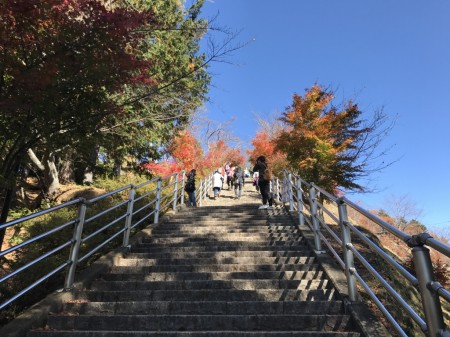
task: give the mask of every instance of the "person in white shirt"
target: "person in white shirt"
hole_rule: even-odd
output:
[[[218,198],[220,197],[220,193],[223,185],[224,179],[223,175],[218,171],[220,170],[216,170],[213,175],[212,180],[213,178],[213,183],[214,199]]]

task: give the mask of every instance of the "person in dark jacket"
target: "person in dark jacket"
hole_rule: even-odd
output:
[[[187,180],[185,187],[185,190],[188,194],[188,201],[187,206],[197,207],[196,200],[196,195],[195,190],[196,192],[195,182],[196,170],[192,169],[188,175]]]
[[[265,173],[267,169],[268,171],[268,167],[265,156],[259,156],[256,161],[256,163],[253,169],[253,172],[258,172],[258,186],[262,197],[262,201],[263,205],[258,208],[261,209],[272,209],[273,199],[270,192],[270,180],[268,180]]]
[[[233,182],[235,193],[235,198],[239,200],[242,194],[242,191],[244,183],[244,175],[242,170],[239,166],[235,169],[233,177]]]

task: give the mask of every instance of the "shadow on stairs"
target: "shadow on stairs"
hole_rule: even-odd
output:
[[[190,336],[279,336],[328,337],[388,336],[378,322],[360,305],[351,307],[345,305],[345,287],[342,283],[343,275],[327,256],[316,256],[304,232],[286,210],[279,206],[272,210],[259,210],[256,202],[242,203],[230,205],[212,205],[196,208],[181,208],[179,212],[165,219],[157,226],[151,226],[139,233],[130,249],[115,254],[108,266],[108,270],[77,287],[67,295],[60,295],[58,309],[46,315],[45,324],[26,333],[28,337],[60,336],[106,336],[110,337]],[[7,334],[2,336],[23,336]]]

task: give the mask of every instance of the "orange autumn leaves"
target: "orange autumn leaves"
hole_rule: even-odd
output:
[[[158,176],[164,176],[185,170],[187,171],[195,168],[198,174],[202,175],[206,174],[223,165],[228,161],[240,165],[245,164],[245,157],[240,153],[239,149],[229,147],[224,141],[218,141],[215,143],[211,144],[205,155],[201,145],[197,139],[187,130],[182,130],[174,137],[172,141],[167,147],[167,153],[171,158],[158,162],[153,162],[141,165],[143,168]]]
[[[253,162],[258,155],[265,155],[276,173],[287,167],[298,173],[304,180],[315,183],[331,192],[338,186],[351,189],[361,190],[364,188],[355,182],[356,178],[362,173],[363,166],[358,163],[357,151],[358,143],[369,130],[361,127],[361,123],[359,119],[361,112],[351,100],[339,107],[333,105],[334,94],[318,85],[314,85],[302,96],[294,93],[292,105],[288,107],[278,120],[282,122],[282,127],[270,137],[267,133],[258,132],[252,142],[254,149],[248,152]]]
[[[292,103],[274,122],[260,121],[261,130],[257,132],[251,143],[253,148],[247,151],[249,161],[254,164],[257,157],[263,155],[267,158],[270,167],[275,175],[281,176],[283,169],[288,168],[301,176],[303,180],[317,184],[331,193],[337,193],[338,188],[361,191],[365,189],[359,182],[370,173],[370,164],[381,156],[375,150],[390,127],[378,129],[383,124],[385,116],[381,113],[375,113],[372,121],[361,120],[362,112],[351,99],[337,106],[333,103],[335,96],[333,92],[316,84],[307,90],[303,96],[294,93]],[[230,148],[225,142],[220,141],[210,145],[205,154],[199,142],[187,131],[181,131],[167,148],[172,160],[156,164],[148,164],[146,168],[157,174],[168,173],[195,168],[201,173],[207,173],[229,161],[241,165],[246,161],[238,149]]]

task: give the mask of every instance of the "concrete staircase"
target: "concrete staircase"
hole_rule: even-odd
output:
[[[75,291],[75,300],[65,303],[63,312],[49,314],[46,328],[29,332],[28,337],[59,336],[110,336],[114,337],[187,336],[191,337],[204,336],[303,336],[356,337],[364,335],[358,333],[350,317],[344,314],[344,306],[333,286],[316,261],[314,254],[308,247],[300,231],[282,207],[271,210],[258,210],[255,204],[241,204],[232,206],[210,206],[198,208],[185,208],[167,222],[163,223],[155,229],[147,230],[149,234],[136,245],[106,274],[92,283],[89,289]]]

